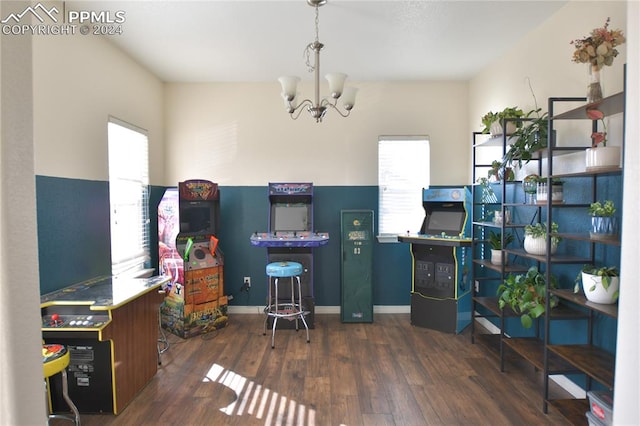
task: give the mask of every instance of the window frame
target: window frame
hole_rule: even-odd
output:
[[[382,243],[389,243],[398,242],[398,235],[406,232],[408,227],[417,225],[418,229],[408,229],[412,232],[418,232],[425,215],[422,205],[422,189],[430,186],[430,139],[428,135],[383,135],[378,137],[378,241]],[[396,198],[397,205],[411,206],[411,213],[393,214],[393,216],[413,216],[412,220],[418,222],[418,216],[422,217],[418,223],[404,225],[398,232],[389,230],[389,212],[386,204],[390,198]],[[396,150],[391,157],[381,157],[386,154],[382,148],[388,148],[393,144],[400,144],[406,142],[410,145],[417,145],[412,148],[405,146],[401,149]],[[424,181],[416,185],[406,185],[406,183],[415,180],[415,176]],[[396,187],[391,194],[387,190],[390,185]],[[421,162],[422,155],[427,155]],[[397,220],[400,218],[396,217],[390,220]],[[389,169],[394,172],[389,174]],[[422,141],[425,144],[417,144]],[[426,169],[420,169],[423,165]],[[397,200],[398,195],[401,199]],[[412,165],[416,167],[407,167]],[[404,196],[401,192],[405,192]]]

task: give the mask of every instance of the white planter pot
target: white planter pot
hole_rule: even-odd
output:
[[[493,137],[499,136],[503,135],[504,131],[500,121],[494,121],[490,126],[490,135]],[[507,135],[511,135],[515,132],[517,128],[515,122],[510,121],[508,122],[507,123]]]
[[[610,277],[610,283],[608,289],[605,289],[602,284],[602,277],[585,273],[583,271],[582,276],[582,284],[584,293],[587,299],[592,302],[602,304],[612,304],[617,302],[617,293],[619,290],[619,277]]]
[[[620,167],[621,157],[621,151],[620,147],[608,147],[599,147],[586,149],[586,171],[596,171],[604,169],[608,169],[616,167]]]
[[[535,238],[525,234],[524,245],[524,249],[527,253],[537,255],[546,255],[546,237],[539,237]],[[551,254],[555,254],[557,250],[557,245],[552,242],[551,245]]]
[[[502,255],[503,251],[501,250],[491,249],[491,263],[495,265],[501,265],[502,263]],[[508,265],[508,256],[505,252],[504,257],[504,265]]]
[[[503,134],[503,129],[499,121],[494,121],[490,126],[490,135],[493,137],[498,136]]]

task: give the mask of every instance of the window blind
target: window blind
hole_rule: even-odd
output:
[[[149,261],[150,245],[149,214],[148,144],[147,132],[134,126],[111,117],[108,124],[109,172],[109,182],[111,237],[112,275],[117,276],[125,274],[132,274],[143,269]]]
[[[378,142],[378,175],[379,197],[378,229],[381,237],[392,237],[387,241],[396,241],[395,235],[409,231],[414,233],[419,231],[425,214],[422,204],[422,189],[428,187],[430,182],[430,153],[428,136],[380,136]]]

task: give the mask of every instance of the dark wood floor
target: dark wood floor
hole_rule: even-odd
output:
[[[270,335],[262,336],[263,315],[231,315],[228,327],[219,331],[185,340],[168,334],[171,347],[162,357],[162,364],[154,378],[120,415],[82,415],[82,425],[347,425],[563,425],[563,419],[550,408],[548,414],[542,413],[541,374],[520,361],[508,362],[504,374],[499,371],[497,357],[479,344],[471,344],[467,330],[459,336],[411,326],[409,314],[377,314],[373,323],[342,324],[338,315],[316,315],[309,345],[303,331],[277,330],[275,349],[270,346]],[[69,424],[55,419],[54,425]]]

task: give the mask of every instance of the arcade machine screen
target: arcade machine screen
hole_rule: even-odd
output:
[[[216,234],[217,232],[216,225],[215,209],[212,203],[202,201],[197,202],[188,203],[183,203],[180,207],[180,233],[205,233]]]
[[[310,231],[310,205],[306,204],[275,204],[273,208],[272,217],[272,231],[277,232]]]
[[[446,235],[459,235],[463,227],[465,216],[465,212],[456,210],[435,210],[430,213],[427,219],[425,230],[425,234],[435,235],[444,233]]]

